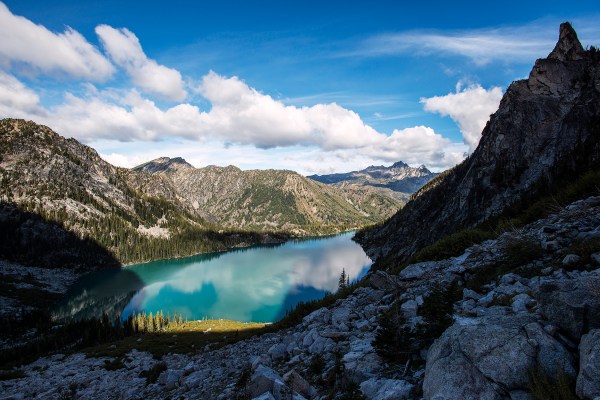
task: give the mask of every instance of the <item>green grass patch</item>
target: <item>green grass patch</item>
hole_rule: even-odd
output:
[[[100,357],[107,356],[121,358],[133,349],[151,353],[155,357],[160,359],[166,353],[193,353],[201,351],[209,344],[215,347],[219,347],[239,341],[264,332],[264,328],[269,325],[262,323],[248,323],[226,320],[206,320],[204,321],[188,321],[173,327],[167,327],[164,331],[156,333],[143,333],[127,337],[114,341],[86,348],[82,350],[88,357]]]

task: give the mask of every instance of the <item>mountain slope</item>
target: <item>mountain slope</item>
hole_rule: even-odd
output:
[[[401,161],[399,161],[388,167],[382,166],[370,166],[362,170],[345,173],[340,173],[324,175],[314,175],[308,176],[308,178],[327,184],[339,187],[348,187],[348,185],[354,185],[369,186],[381,189],[379,193],[401,200],[407,200],[410,195],[418,190],[425,184],[438,174],[430,172],[424,165],[416,168],[411,167]]]
[[[313,234],[328,233],[378,222],[391,215],[400,207],[400,203],[369,190],[339,190],[306,178],[292,171],[282,170],[257,170],[243,171],[233,166],[223,167],[209,166],[198,170],[180,158],[167,158],[163,157],[146,163],[134,168],[135,173],[149,174],[167,181],[180,200],[193,212],[211,222],[222,226],[265,231],[272,230],[281,230],[290,231],[296,234]],[[161,194],[164,188],[153,186],[155,181],[149,181],[141,187],[147,194]]]
[[[392,257],[402,261],[416,251],[457,230],[478,225],[506,212],[511,208],[519,207],[590,170],[597,170],[600,166],[600,58],[596,49],[584,50],[570,24],[561,24],[559,41],[548,58],[537,60],[529,78],[512,83],[507,90],[496,113],[491,118],[483,131],[479,146],[471,156],[461,164],[437,177],[415,194],[410,202],[383,226],[362,232],[356,238],[371,257]]]
[[[0,121],[0,201],[13,204],[23,211],[33,212],[49,220],[60,222],[68,231],[74,232],[81,238],[89,238],[111,252],[121,262],[132,262],[160,258],[189,255],[200,252],[222,250],[232,246],[271,239],[252,234],[218,233],[214,227],[197,215],[190,214],[187,209],[169,189],[169,184],[160,177],[139,177],[139,181],[151,179],[153,187],[164,187],[161,197],[150,196],[141,192],[133,185],[129,170],[114,167],[100,158],[94,150],[72,139],[65,139],[47,127],[23,120],[5,119]]]

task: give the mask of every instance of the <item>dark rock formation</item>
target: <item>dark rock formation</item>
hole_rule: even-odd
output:
[[[600,63],[592,50],[584,51],[569,23],[563,23],[560,29],[560,40],[548,58],[537,60],[528,79],[517,81],[509,86],[496,112],[484,128],[479,146],[471,156],[458,166],[438,176],[413,196],[411,201],[384,225],[357,235],[357,240],[372,258],[391,256],[403,261],[416,251],[462,228],[473,227],[512,208],[523,205],[563,183],[600,166]]]

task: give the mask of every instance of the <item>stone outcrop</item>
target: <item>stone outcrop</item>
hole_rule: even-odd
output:
[[[579,346],[580,356],[580,372],[577,381],[576,391],[579,397],[585,399],[594,399],[600,396],[600,367],[600,330],[595,329],[583,336]]]
[[[413,196],[410,202],[384,225],[358,234],[357,239],[372,258],[394,257],[402,261],[418,250],[459,229],[474,226],[538,196],[549,188],[569,182],[579,175],[600,166],[600,62],[592,51],[584,51],[569,23],[563,23],[560,29],[560,40],[548,58],[537,60],[527,80],[514,81],[506,90],[497,112],[493,114],[483,131],[479,146],[463,163],[439,175]]]

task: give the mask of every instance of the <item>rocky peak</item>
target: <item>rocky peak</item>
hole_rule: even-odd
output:
[[[180,157],[171,158],[167,157],[161,157],[156,159],[132,168],[136,171],[154,173],[169,171],[190,170],[196,169],[184,159]]]
[[[410,167],[407,164],[401,161],[399,161],[395,163],[389,168],[403,168]]]
[[[560,29],[560,38],[554,51],[545,59],[538,59],[528,79],[513,82],[507,89],[497,112],[493,114],[483,131],[479,146],[470,157],[454,168],[439,176],[384,225],[358,234],[357,239],[371,257],[390,256],[400,261],[406,259],[416,251],[458,230],[479,225],[510,210],[525,206],[550,190],[554,190],[587,172],[600,168],[600,134],[597,127],[600,116],[600,60],[583,50],[571,25],[565,22]]]
[[[574,61],[583,59],[585,55],[585,51],[579,40],[575,31],[569,22],[565,22],[560,25],[559,39],[553,51],[549,54],[548,59],[555,59],[561,61]]]

